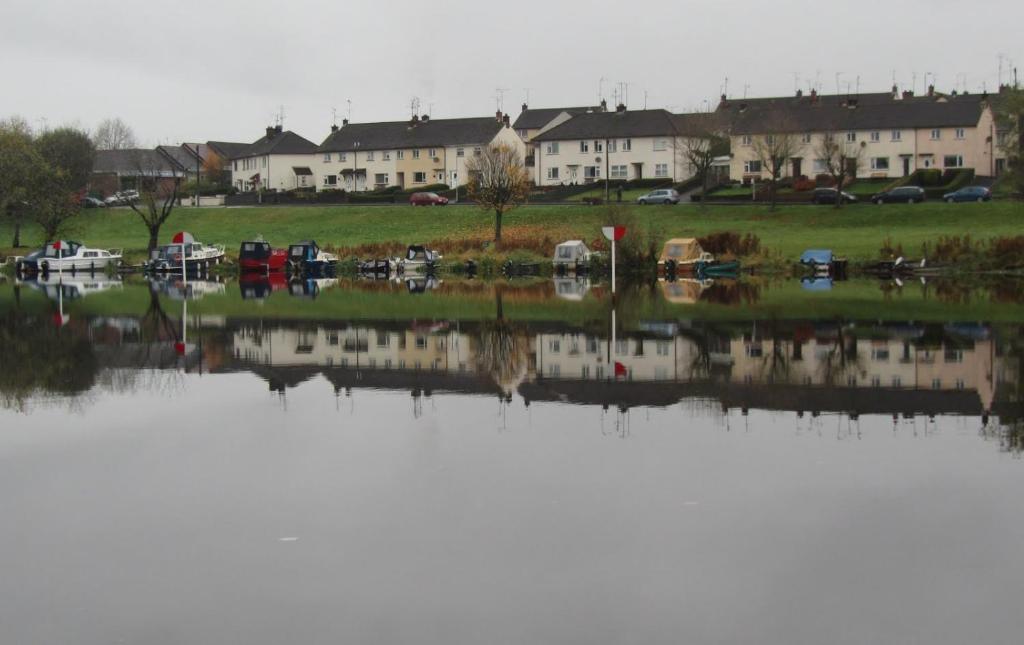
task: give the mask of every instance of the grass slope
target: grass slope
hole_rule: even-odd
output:
[[[672,207],[625,205],[618,210],[635,221],[629,235],[652,233],[660,239],[682,236],[699,236],[720,230],[759,235],[764,250],[790,260],[807,248],[827,247],[854,260],[875,259],[887,237],[913,255],[918,254],[922,244],[944,235],[970,235],[977,239],[1020,234],[1024,215],[1024,203],[1003,200],[987,204],[857,205],[837,210],[830,207],[804,206],[781,206],[773,213],[763,206],[713,206],[703,210],[693,204]],[[262,235],[277,246],[312,237],[322,244],[341,248],[381,242],[410,243],[440,240],[479,240],[482,245],[493,233],[493,216],[472,207],[414,208],[408,206],[287,207],[176,209],[164,229],[164,240],[177,230],[188,230],[207,243],[223,243],[234,253],[242,240]],[[504,218],[505,239],[534,242],[577,238],[599,240],[601,226],[609,221],[607,207],[530,205],[512,212]],[[128,209],[84,211],[66,236],[97,246],[118,247],[137,252],[145,248],[148,235],[136,215]],[[0,254],[10,253],[11,226],[6,222],[0,223]],[[23,233],[24,244],[37,245],[42,241],[38,229],[30,226]]]

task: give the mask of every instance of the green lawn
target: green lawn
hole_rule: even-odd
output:
[[[761,205],[696,206],[683,204],[675,207],[624,205],[617,208],[619,218],[633,219],[628,235],[654,234],[658,240],[727,231],[759,235],[764,250],[786,259],[795,259],[805,248],[831,248],[853,260],[876,259],[885,239],[901,244],[909,255],[919,254],[923,242],[934,242],[939,236],[969,234],[976,239],[1021,235],[1024,221],[1024,202],[999,201],[985,204],[857,205],[837,210],[828,206],[779,206],[776,213]],[[224,244],[234,253],[242,240],[261,235],[277,246],[312,237],[322,244],[341,248],[383,242],[406,244],[433,241],[484,245],[493,233],[493,216],[472,207],[414,208],[407,206],[286,207],[177,209],[165,226],[161,240],[167,240],[175,230],[187,229],[204,242]],[[600,239],[600,227],[610,220],[609,207],[537,205],[520,208],[504,218],[505,239],[511,243],[549,244],[576,237],[591,241]],[[99,247],[119,247],[139,252],[146,248],[147,232],[134,213],[126,209],[84,211],[67,236]],[[0,222],[0,255],[10,254],[11,225]],[[30,227],[23,232],[23,242],[32,246],[42,242],[38,229]]]
[[[637,198],[657,189],[651,188],[635,188],[633,189],[625,189],[622,193],[622,201],[625,203],[634,203]],[[599,199],[603,200],[605,197],[605,192],[603,187],[570,197],[569,201],[581,202],[585,199]],[[613,188],[610,192],[610,200],[614,203],[617,199],[617,191]]]

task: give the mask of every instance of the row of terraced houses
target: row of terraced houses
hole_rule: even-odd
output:
[[[694,176],[694,170],[686,159],[687,140],[716,132],[728,137],[730,152],[717,160],[721,172],[735,180],[756,181],[768,177],[755,149],[758,138],[785,134],[799,139],[783,175],[812,177],[825,171],[825,163],[814,154],[822,137],[839,136],[860,149],[857,176],[893,179],[926,168],[950,169],[971,168],[980,176],[997,176],[1005,169],[1004,134],[999,128],[992,108],[999,95],[936,92],[932,87],[921,97],[894,87],[888,92],[845,95],[796,94],[788,97],[733,99],[723,96],[714,112],[679,114],[662,109],[632,110],[621,104],[533,109],[524,103],[516,120],[499,111],[494,116],[444,119],[417,115],[406,121],[350,123],[332,126],[320,145],[278,125],[252,143],[211,141],[204,144],[183,144],[178,154],[162,156],[185,175],[198,172],[214,155],[230,173],[232,186],[240,191],[306,189],[364,191],[395,187],[407,190],[439,184],[454,186],[467,183],[466,159],[491,145],[511,146],[520,153],[535,185],[549,187],[612,180],[660,179],[677,184]],[[124,152],[99,153],[98,170],[121,177],[113,167]]]

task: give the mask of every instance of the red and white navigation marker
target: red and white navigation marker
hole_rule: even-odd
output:
[[[614,294],[616,290],[616,242],[624,237],[626,230],[624,226],[607,226],[602,228],[602,232],[605,238],[611,242],[611,255],[612,277],[612,293]]]
[[[181,261],[183,284],[187,297],[187,280],[186,257],[186,244],[192,244],[196,240],[189,232],[181,231],[176,233],[172,239],[172,244],[181,244]]]

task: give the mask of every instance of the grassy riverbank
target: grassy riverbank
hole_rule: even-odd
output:
[[[762,206],[714,206],[703,210],[693,204],[672,207],[623,205],[615,217],[630,221],[630,234],[660,242],[671,237],[700,236],[724,230],[759,236],[764,257],[793,260],[806,248],[827,247],[854,260],[876,260],[885,241],[901,246],[909,256],[918,255],[924,242],[934,243],[941,236],[971,235],[975,239],[1019,235],[1024,221],[1024,203],[1003,201],[985,204],[857,205],[837,210],[830,207],[780,206],[775,213]],[[276,245],[312,238],[331,248],[366,253],[375,246],[398,246],[413,243],[433,243],[450,256],[493,253],[488,244],[493,234],[493,217],[472,207],[414,208],[408,206],[289,207],[176,209],[164,228],[166,239],[176,230],[187,229],[205,242],[222,243],[234,254],[240,242],[261,235]],[[558,241],[579,237],[589,242],[600,240],[600,227],[611,218],[606,207],[531,205],[516,210],[504,219],[505,251],[516,250],[547,256]],[[83,211],[66,236],[99,247],[119,247],[139,257],[147,244],[147,232],[136,215],[128,209]],[[0,222],[0,255],[10,254],[11,226]],[[23,233],[23,243],[33,247],[42,241],[38,229],[30,226]]]

